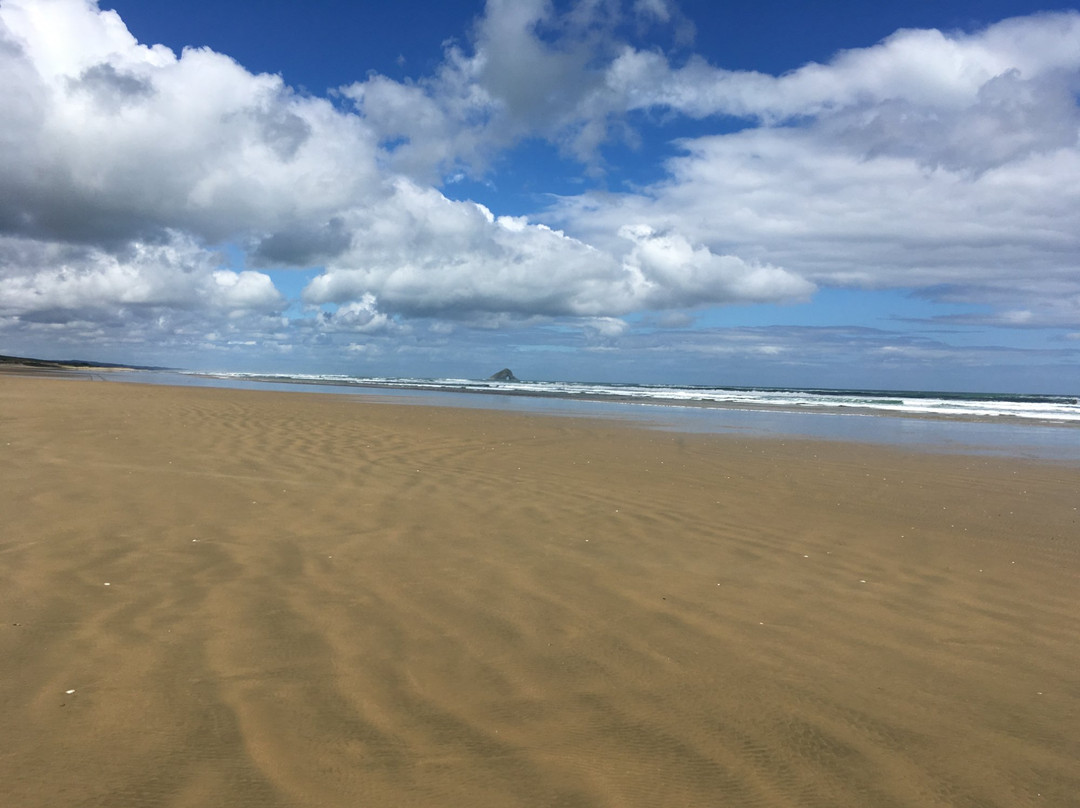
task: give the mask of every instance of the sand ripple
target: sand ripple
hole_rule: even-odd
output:
[[[994,459],[932,456],[849,446],[675,435],[584,421],[363,403],[345,397],[190,389],[0,377],[0,622],[0,801],[11,806],[668,806],[1067,806],[1080,791],[1080,661],[1078,469]]]

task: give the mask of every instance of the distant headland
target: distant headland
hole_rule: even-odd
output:
[[[69,360],[47,360],[35,358],[4,355],[0,355],[0,368],[6,367],[15,368],[28,368],[48,370],[89,369],[136,370],[170,370],[163,367],[134,365],[99,362],[73,359]]]

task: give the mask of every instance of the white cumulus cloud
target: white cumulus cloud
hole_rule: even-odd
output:
[[[451,48],[437,76],[411,85],[374,77],[345,91],[357,100],[357,112],[338,111],[328,100],[297,95],[278,76],[250,73],[227,56],[201,47],[175,51],[137,42],[114,11],[101,11],[93,0],[6,0],[0,8],[0,111],[6,123],[0,165],[0,234],[66,256],[63,268],[29,270],[10,260],[1,265],[10,310],[95,310],[109,301],[117,305],[271,309],[282,302],[268,274],[210,266],[215,245],[243,246],[250,267],[326,267],[304,292],[306,302],[344,305],[337,321],[355,328],[369,294],[385,312],[410,316],[611,316],[643,308],[804,297],[809,286],[780,269],[687,251],[685,267],[629,255],[621,239],[611,252],[521,217],[500,217],[473,203],[451,200],[419,177],[421,164],[480,161],[480,154],[536,131],[554,136],[574,119],[561,97],[568,91],[579,97],[603,84],[588,63],[610,50],[610,32],[622,13],[614,6],[581,4],[559,19],[545,2],[491,2],[479,22],[472,54]],[[388,156],[379,139],[407,125],[411,144]],[[641,4],[637,17],[663,20],[666,4]],[[546,44],[537,34],[546,25],[556,28],[558,43]],[[480,129],[462,122],[475,117],[488,119]]]
[[[124,308],[166,307],[175,309],[246,310],[270,312],[282,308],[283,299],[266,275],[251,271],[236,272],[219,268],[222,259],[202,249],[182,234],[170,233],[170,239],[163,243],[132,242],[114,253],[95,246],[72,246],[15,237],[0,237],[0,312],[30,317],[48,312],[60,318],[66,310],[73,317],[96,311],[112,312]]]

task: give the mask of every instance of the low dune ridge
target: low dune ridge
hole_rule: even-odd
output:
[[[383,403],[346,396],[167,387],[0,375],[0,716],[0,805],[62,806],[1068,806],[1080,795],[1080,511],[1080,469],[1070,465],[887,449],[863,445],[666,433],[613,422]]]

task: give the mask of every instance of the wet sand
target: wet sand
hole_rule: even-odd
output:
[[[0,804],[14,806],[1013,806],[1075,806],[1080,781],[1080,467],[999,458],[947,456],[855,445],[661,433],[619,423],[377,403],[332,395],[163,387],[0,374]]]

